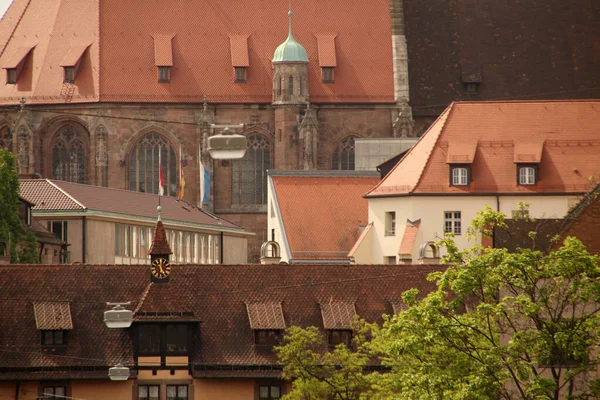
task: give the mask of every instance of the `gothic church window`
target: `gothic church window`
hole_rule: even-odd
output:
[[[132,150],[129,159],[129,190],[157,194],[159,189],[159,150],[162,165],[162,169],[165,188],[164,195],[173,196],[177,195],[177,162],[174,150],[167,140],[158,134],[154,132],[143,136]]]
[[[232,203],[238,205],[266,204],[267,192],[267,171],[270,167],[271,157],[271,144],[261,135],[258,134],[248,135],[248,149],[244,157],[240,160],[233,161],[233,171],[232,184],[233,188]]]
[[[355,170],[355,137],[348,137],[341,142],[336,148],[332,158],[332,170]]]
[[[289,76],[288,81],[288,95],[291,96],[294,94],[294,80],[293,76]]]
[[[61,180],[76,183],[84,183],[85,171],[85,155],[84,142],[76,131],[74,127],[70,125],[66,125],[55,135],[51,143],[52,155],[52,173],[53,179]]]
[[[9,127],[5,126],[0,129],[0,148],[4,148],[10,150],[8,151],[13,151],[12,144],[12,133]]]

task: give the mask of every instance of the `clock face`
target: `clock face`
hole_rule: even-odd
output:
[[[151,272],[154,277],[158,279],[164,279],[168,277],[171,271],[171,267],[169,261],[164,258],[156,258],[152,263]]]

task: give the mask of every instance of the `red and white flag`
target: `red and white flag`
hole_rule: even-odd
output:
[[[161,150],[162,150],[159,146],[159,188],[158,192],[159,196],[163,196],[164,194],[164,181],[162,169],[161,156]]]

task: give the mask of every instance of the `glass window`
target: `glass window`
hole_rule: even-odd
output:
[[[331,346],[335,346],[341,343],[345,344],[346,346],[350,346],[352,342],[352,330],[328,330],[328,344]]]
[[[289,76],[288,79],[288,95],[293,95],[294,91],[294,80],[293,76]]]
[[[395,236],[395,232],[396,214],[395,212],[386,212],[385,215],[385,236]]]
[[[73,83],[75,79],[75,68],[73,67],[64,67],[64,82],[69,83]]]
[[[160,388],[158,385],[139,385],[138,388],[138,400],[159,400],[159,396]]]
[[[207,264],[208,262],[208,237],[207,235],[203,235],[201,236],[202,248],[201,263],[203,264]]]
[[[464,167],[456,167],[452,168],[452,185],[458,186],[461,185],[468,185],[468,168]]]
[[[65,330],[43,330],[42,333],[42,345],[47,346],[60,346],[66,344],[65,335]]]
[[[139,333],[138,337],[139,345],[139,353],[142,355],[160,355],[160,325],[156,324],[139,324]]]
[[[332,170],[355,170],[355,144],[354,137],[348,137],[341,142],[335,150],[333,154],[332,163]]]
[[[187,325],[183,324],[168,324],[166,327],[166,350],[167,354],[178,354],[187,352]]]
[[[282,390],[280,385],[268,384],[259,385],[258,396],[260,400],[265,400],[280,399],[282,395]]]
[[[130,190],[157,194],[159,189],[159,149],[161,155],[162,169],[165,186],[165,195],[174,196],[177,194],[177,160],[174,151],[167,140],[156,133],[150,133],[142,138],[131,152],[129,160],[129,186]]]
[[[45,387],[43,388],[43,392],[44,398],[55,399],[62,399],[67,396],[66,395],[67,391],[66,392],[66,387],[62,386],[53,386],[49,387]]]
[[[333,83],[334,81],[334,71],[333,67],[323,67],[322,70],[322,82],[325,83]]]
[[[188,386],[186,385],[167,385],[167,400],[187,400],[188,398]]]
[[[169,83],[170,81],[170,67],[166,67],[165,66],[161,67],[158,67],[159,76],[159,80],[157,80],[161,83]]]
[[[255,344],[258,345],[268,346],[272,346],[280,344],[281,330],[268,330],[264,329],[262,330],[255,330]]]
[[[66,125],[55,135],[51,143],[52,155],[52,175],[54,179],[77,183],[84,183],[85,179],[85,156],[84,143],[74,127],[70,125]]]
[[[444,214],[444,233],[453,233],[457,235],[461,234],[461,211],[449,211],[451,212],[446,211]]]
[[[519,184],[524,185],[534,185],[536,182],[536,175],[535,173],[536,171],[534,167],[529,166],[527,167],[519,167]]]
[[[259,204],[266,204],[267,188],[267,178],[266,171],[270,168],[271,154],[271,145],[262,135],[254,134],[248,136],[248,149],[244,157],[240,160],[233,160],[232,189],[232,203],[236,205]]]
[[[235,82],[238,83],[245,83],[246,81],[246,67],[235,67]]]
[[[16,84],[17,77],[16,68],[7,68],[6,70],[7,76],[6,83],[9,84]]]

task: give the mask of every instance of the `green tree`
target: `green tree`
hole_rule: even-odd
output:
[[[600,272],[598,256],[589,254],[577,238],[567,238],[558,250],[547,253],[524,248],[513,254],[503,249],[487,248],[479,245],[464,251],[459,251],[450,235],[441,242],[447,249],[448,268],[429,277],[437,282],[438,289],[419,301],[415,289],[404,294],[409,309],[388,320],[376,339],[386,355],[383,362],[391,368],[378,398],[419,399],[581,399],[600,398],[600,386],[595,372],[598,367],[598,341],[600,289]],[[494,226],[501,229],[505,227],[503,215],[486,208],[475,221],[471,234],[489,234]]]
[[[0,149],[0,238],[9,244],[12,263],[38,263],[37,243],[34,235],[24,224],[19,215],[19,193],[20,189],[18,175],[16,171],[15,157],[12,153],[5,149]]]
[[[373,354],[370,341],[371,329],[376,327],[359,320],[354,320],[353,339],[351,349],[344,344],[339,344],[331,350],[325,342],[325,335],[316,327],[301,328],[293,325],[287,329],[282,346],[274,347],[279,360],[284,366],[282,375],[284,379],[293,380],[293,389],[282,398],[286,400],[315,400],[320,399],[343,400],[350,400],[359,399],[362,393],[366,392],[370,386],[368,378],[364,372],[368,362]]]

